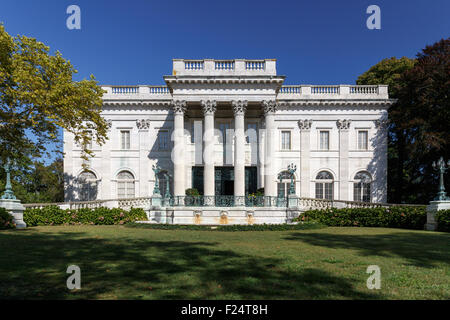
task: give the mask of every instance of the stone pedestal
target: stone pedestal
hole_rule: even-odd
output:
[[[13,217],[17,229],[21,229],[26,228],[26,224],[23,220],[23,212],[25,209],[21,203],[21,201],[16,199],[1,199],[0,202],[0,207],[2,207],[6,209]]]
[[[153,194],[152,196],[151,203],[151,207],[157,208],[161,208],[162,204],[162,196],[159,194]]]
[[[293,194],[289,195],[288,196],[288,208],[297,208],[298,206],[298,199],[299,199],[297,195]]]
[[[429,205],[428,205],[426,209],[427,213],[427,222],[425,225],[425,229],[430,231],[434,231],[437,230],[437,221],[435,220],[435,216],[438,210],[446,210],[450,209],[450,200],[437,200],[435,201],[431,201]]]

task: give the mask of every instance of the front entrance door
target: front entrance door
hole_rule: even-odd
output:
[[[215,167],[215,195],[234,195],[234,167]],[[256,192],[257,186],[257,170],[256,166],[254,167],[245,167],[245,188],[246,194],[251,194]],[[199,193],[203,195],[203,175],[204,167],[192,167],[192,183],[193,187],[197,189]]]
[[[224,186],[223,195],[234,195],[234,181],[230,180],[226,181],[224,181]]]

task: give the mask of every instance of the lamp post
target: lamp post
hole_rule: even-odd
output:
[[[154,170],[155,178],[155,184],[154,186],[153,195],[161,195],[159,187],[159,181],[158,176],[161,171],[161,168],[157,165],[153,165],[152,168],[153,172]]]
[[[450,160],[446,164],[442,156],[438,161],[432,163],[432,167],[439,172],[440,177],[439,186],[439,190],[436,197],[431,201],[426,210],[427,212],[427,222],[424,229],[433,231],[438,229],[438,222],[436,219],[436,213],[441,210],[450,210],[450,198],[446,196],[445,188],[444,183],[444,175],[450,166]]]
[[[7,158],[6,162],[3,167],[6,173],[6,180],[5,191],[1,198],[7,200],[7,199],[11,200],[15,200],[16,198],[13,192],[12,187],[10,175],[11,169],[11,162],[9,158]]]
[[[23,212],[25,209],[22,204],[20,200],[16,199],[12,189],[11,178],[11,162],[9,158],[8,158],[3,166],[6,173],[6,181],[5,190],[4,194],[0,197],[0,206],[6,209],[12,216],[16,225],[16,229],[25,228],[26,224],[23,220]]]
[[[439,171],[440,175],[439,190],[437,196],[433,199],[437,201],[442,200],[450,200],[450,198],[446,196],[444,181],[444,175],[450,166],[450,159],[446,164],[442,156],[440,159],[436,162],[438,163],[434,162],[433,163],[432,165],[434,169]]]
[[[295,164],[291,163],[288,167],[288,171],[291,177],[291,181],[289,191],[289,195],[291,195],[295,194],[294,177],[295,171],[296,173],[297,166]]]

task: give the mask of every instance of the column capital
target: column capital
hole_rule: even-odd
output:
[[[172,103],[172,105],[174,113],[182,113],[184,114],[186,110],[186,106],[187,104],[185,100],[173,100]]]
[[[136,122],[137,128],[140,130],[148,130],[150,126],[150,119],[137,119]]]
[[[385,129],[388,125],[388,120],[386,119],[376,119],[378,120],[374,120],[375,127],[378,129]]]
[[[241,115],[245,114],[247,108],[248,102],[249,101],[243,100],[234,100],[233,99],[232,104],[234,115]]]
[[[216,100],[202,100],[201,103],[203,110],[204,114],[214,114],[216,110],[217,102]]]
[[[312,123],[314,121],[310,120],[304,119],[298,121],[298,125],[300,129],[300,130],[305,131],[309,131],[311,129]]]
[[[337,120],[336,123],[338,129],[341,130],[348,130],[350,128],[351,120],[347,119],[343,119],[345,120]]]
[[[263,100],[262,102],[264,113],[265,114],[274,113],[277,111],[278,107],[278,105],[275,100]]]

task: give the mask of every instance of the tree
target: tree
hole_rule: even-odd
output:
[[[405,107],[393,109],[393,116],[399,120],[399,126],[407,132],[407,140],[409,161],[408,166],[411,182],[410,190],[416,194],[419,201],[425,203],[432,199],[436,195],[438,176],[431,166],[432,162],[442,156],[446,159],[450,159],[450,103],[449,99],[450,87],[450,37],[425,48],[417,56],[416,62],[413,68],[403,73],[401,81],[402,86],[399,88],[398,105]],[[447,187],[450,185],[447,178]]]
[[[63,158],[58,158],[48,166],[38,161],[33,162],[28,168],[14,168],[13,173],[14,179],[12,182],[15,195],[19,199],[24,203],[40,203],[44,202],[48,203],[61,202],[65,201],[64,200]],[[5,185],[5,174],[2,169],[0,172],[0,194],[4,191]]]
[[[396,98],[397,102],[389,109],[390,124],[389,129],[388,182],[389,202],[405,202],[426,203],[435,196],[437,188],[437,176],[431,167],[432,162],[442,156],[446,159],[450,159],[450,108],[448,96],[450,89],[450,39],[443,39],[418,53],[416,59],[410,63],[408,58],[397,59],[393,58],[384,60],[369,70],[358,78],[357,84],[366,84],[385,83],[390,85],[390,94],[392,98]]]
[[[90,80],[73,81],[72,77],[77,72],[69,61],[65,60],[59,52],[51,55],[48,47],[35,39],[24,36],[11,37],[5,30],[4,26],[0,24],[0,143],[2,147],[0,151],[0,158],[4,161],[8,156],[24,165],[30,165],[32,157],[39,157],[48,152],[48,145],[60,142],[57,132],[61,127],[74,134],[76,142],[82,146],[84,159],[93,152],[87,148],[93,138],[101,145],[105,142],[107,131],[107,122],[101,117],[102,99],[103,91],[91,74]]]
[[[388,129],[388,202],[401,203],[404,193],[404,187],[408,184],[407,179],[407,175],[404,168],[407,157],[406,142],[406,131],[398,124],[402,121],[396,116],[399,114],[393,111],[402,107],[397,103],[392,106],[388,112],[390,121]],[[358,77],[356,83],[359,85],[369,85],[384,84],[388,85],[390,98],[398,99],[399,95],[400,85],[403,73],[413,68],[415,63],[414,59],[403,57],[399,59],[392,57],[383,60]]]

